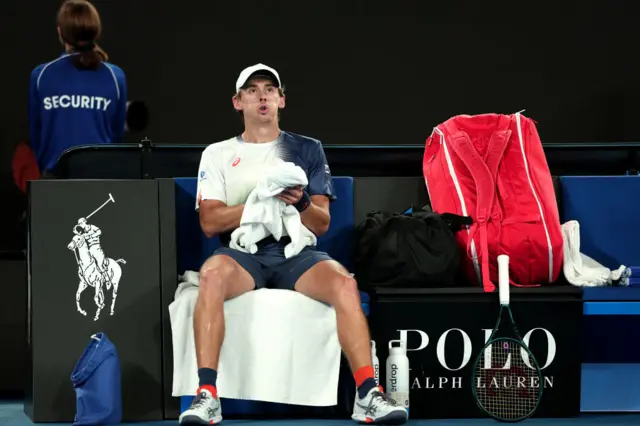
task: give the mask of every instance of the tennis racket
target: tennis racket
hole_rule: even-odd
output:
[[[474,397],[479,407],[487,414],[497,420],[508,422],[515,422],[523,420],[533,415],[537,409],[542,396],[543,382],[542,372],[532,353],[522,339],[517,329],[509,304],[510,289],[509,284],[509,257],[501,254],[498,258],[499,291],[500,309],[496,324],[490,337],[475,361],[472,376],[472,385]],[[498,333],[504,311],[507,310],[512,332],[498,337]]]

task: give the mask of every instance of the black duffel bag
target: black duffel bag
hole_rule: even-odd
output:
[[[411,209],[402,214],[377,211],[370,212],[364,220],[356,227],[355,238],[354,269],[356,279],[361,290],[376,287],[419,288],[454,287],[460,264],[460,253],[454,234],[464,226],[472,223],[471,218],[446,213],[442,215],[434,212],[428,206],[418,211]]]

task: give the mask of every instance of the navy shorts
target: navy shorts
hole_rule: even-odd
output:
[[[279,242],[272,240],[258,245],[258,251],[254,254],[250,254],[227,247],[222,247],[215,251],[212,256],[227,255],[233,259],[253,277],[256,289],[265,288],[288,289],[292,290],[300,277],[308,270],[319,262],[327,260],[333,260],[327,253],[317,250],[313,247],[306,247],[297,255],[287,259],[284,254],[284,248],[289,241],[284,238]]]

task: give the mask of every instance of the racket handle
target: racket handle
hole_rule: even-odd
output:
[[[499,293],[500,305],[509,305],[509,255],[500,255],[497,257],[498,265],[498,275]]]

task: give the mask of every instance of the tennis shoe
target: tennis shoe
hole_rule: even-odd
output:
[[[365,424],[386,425],[400,425],[405,424],[408,420],[408,413],[403,407],[397,406],[395,402],[382,392],[382,388],[378,387],[373,387],[364,398],[360,398],[356,392],[356,396],[352,418],[356,422]]]
[[[222,421],[221,406],[219,399],[213,397],[213,396],[209,390],[200,388],[196,396],[195,396],[189,409],[185,410],[179,417],[179,424],[182,426],[192,426],[217,424]]]

